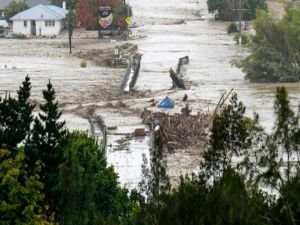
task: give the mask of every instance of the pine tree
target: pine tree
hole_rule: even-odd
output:
[[[231,167],[232,159],[233,156],[240,156],[249,145],[249,141],[248,138],[250,135],[245,118],[244,119],[245,108],[242,102],[238,102],[237,95],[238,94],[234,93],[231,98],[230,103],[221,113],[220,115],[216,115],[213,121],[213,125],[211,130],[210,145],[207,151],[203,154],[204,161],[201,165],[203,170],[200,174],[201,178],[207,180],[211,177],[216,178],[221,177],[224,171]]]
[[[141,202],[141,212],[142,214],[146,213],[147,217],[142,220],[147,221],[146,225],[147,224],[159,224],[159,215],[162,208],[162,201],[164,197],[170,193],[171,186],[169,178],[166,171],[166,165],[163,159],[163,139],[161,134],[162,126],[161,130],[154,134],[154,148],[150,150],[150,169],[147,169],[148,163],[145,156],[143,156],[142,175],[142,180],[139,185],[141,193],[145,195],[146,199],[145,203]]]
[[[276,117],[275,130],[273,137],[273,141],[276,142],[277,146],[283,146],[281,148],[284,152],[286,156],[287,164],[286,174],[285,175],[287,180],[289,181],[291,176],[291,158],[293,153],[296,153],[296,147],[294,142],[293,144],[293,138],[298,129],[298,118],[294,114],[293,110],[290,108],[287,90],[285,87],[278,87],[276,91],[276,98],[274,106],[275,113]]]
[[[26,146],[26,150],[27,162],[29,166],[29,170],[34,167],[35,162],[39,160],[44,164],[42,172],[42,180],[45,185],[46,202],[50,205],[51,209],[56,210],[57,200],[58,202],[57,195],[55,192],[55,188],[57,184],[58,170],[59,165],[63,162],[63,147],[66,141],[66,131],[64,127],[65,123],[59,121],[62,113],[58,111],[58,103],[55,99],[55,93],[54,89],[52,85],[49,80],[46,90],[43,90],[43,96],[46,102],[40,105],[41,112],[37,118],[35,118],[31,138],[27,141]]]
[[[26,137],[28,137],[30,130],[30,125],[33,121],[32,110],[36,107],[28,102],[30,96],[31,86],[30,79],[27,74],[25,79],[17,92],[18,96],[18,100],[6,95],[6,97],[2,100],[0,97],[0,146],[4,145],[13,150],[18,144],[25,140]]]

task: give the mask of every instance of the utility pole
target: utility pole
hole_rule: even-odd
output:
[[[242,0],[238,0],[239,2],[239,4],[238,9],[232,9],[232,11],[236,11],[238,12],[239,26],[239,45],[241,45],[241,40],[242,24],[242,16],[243,12],[247,11],[249,9],[246,9],[242,8]]]
[[[69,33],[68,31],[69,35],[69,53],[72,54],[72,42],[71,41],[73,33],[73,25],[71,24],[69,24],[68,29]]]
[[[248,9],[242,8],[242,0],[237,0],[239,1],[239,5],[237,9],[232,9],[232,11],[236,11],[238,12],[239,26],[239,32],[241,32],[242,28],[242,16],[243,12],[248,11]]]

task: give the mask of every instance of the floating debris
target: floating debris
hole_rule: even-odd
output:
[[[194,146],[207,143],[210,119],[210,114],[199,113],[196,115],[189,115],[188,116],[186,112],[185,115],[179,114],[170,115],[162,112],[154,112],[150,110],[145,109],[141,116],[144,124],[148,124],[151,128],[158,127],[164,137],[166,147],[169,149],[182,149],[188,147]]]

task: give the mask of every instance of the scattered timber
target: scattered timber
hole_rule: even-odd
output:
[[[132,90],[135,85],[139,74],[141,59],[141,55],[137,54],[135,55],[134,55],[130,61],[126,70],[124,76],[123,80],[121,84],[121,91],[126,92],[128,92]]]
[[[150,126],[150,128],[159,127],[160,131],[161,131],[164,138],[164,143],[166,147],[170,150],[178,149],[182,149],[188,147],[199,145],[207,143],[209,126],[210,116],[209,114],[199,113],[196,115],[190,115],[188,116],[179,114],[169,115],[165,113],[161,112],[155,112],[145,109],[141,116],[144,123]]]

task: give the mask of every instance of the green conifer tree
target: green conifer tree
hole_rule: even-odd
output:
[[[32,111],[35,106],[28,102],[30,97],[31,87],[30,79],[27,74],[25,79],[17,92],[19,98],[15,99],[6,95],[5,99],[0,99],[0,146],[6,146],[11,149],[15,148],[18,144],[25,140],[26,137],[28,137],[30,130],[30,125],[33,120]]]
[[[213,125],[211,130],[210,145],[207,151],[203,154],[204,161],[201,165],[203,170],[200,174],[203,179],[207,180],[211,177],[216,178],[221,177],[223,173],[226,169],[231,167],[232,159],[233,156],[240,156],[249,145],[249,141],[248,139],[250,135],[245,118],[244,119],[245,108],[242,102],[238,102],[237,95],[238,94],[234,93],[231,98],[230,103],[221,113],[220,115],[216,115],[213,121]]]
[[[150,167],[151,168],[147,169],[148,163],[145,156],[143,156],[142,175],[142,179],[139,185],[140,190],[145,196],[146,202],[141,202],[141,209],[140,213],[143,215],[145,212],[145,218],[141,218],[144,216],[137,216],[139,217],[148,224],[159,224],[159,215],[162,208],[163,198],[170,193],[171,187],[170,181],[166,171],[166,165],[163,159],[163,147],[162,126],[161,130],[156,132],[154,135],[154,148],[150,150]]]
[[[58,170],[59,166],[63,161],[63,147],[66,141],[66,131],[64,127],[65,122],[59,121],[62,113],[58,111],[58,103],[55,99],[55,92],[53,87],[49,80],[46,90],[43,90],[43,96],[45,100],[45,103],[40,105],[41,112],[37,118],[35,118],[31,136],[26,145],[26,150],[27,162],[29,166],[29,170],[34,167],[35,162],[39,160],[44,164],[42,171],[42,180],[45,184],[44,188],[46,196],[46,203],[50,205],[50,209],[55,211],[58,203],[58,197],[55,190],[58,180]]]

